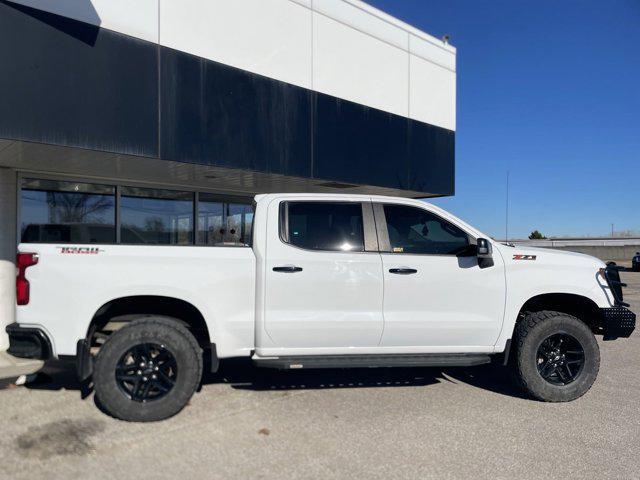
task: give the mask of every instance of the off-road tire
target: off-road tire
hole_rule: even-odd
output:
[[[96,400],[103,410],[112,416],[125,421],[146,422],[163,420],[177,414],[186,406],[199,384],[202,374],[202,351],[193,335],[176,320],[154,316],[134,320],[112,334],[101,347],[96,359],[93,377]],[[134,401],[123,392],[116,379],[116,367],[124,354],[136,345],[150,343],[164,346],[173,356],[177,365],[177,375],[173,387],[164,397],[145,402]]]
[[[552,311],[527,312],[516,326],[514,338],[515,342],[515,351],[512,360],[512,366],[515,379],[526,392],[537,400],[548,402],[565,402],[574,400],[585,394],[592,386],[598,374],[600,363],[600,356],[598,344],[590,328],[576,317],[564,313]],[[555,385],[544,379],[538,370],[537,361],[538,348],[545,339],[556,334],[568,334],[580,343],[584,352],[584,365],[575,380],[566,385]]]

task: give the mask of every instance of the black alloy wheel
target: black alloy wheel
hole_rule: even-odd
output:
[[[584,349],[577,339],[566,333],[558,333],[548,337],[542,341],[538,348],[536,357],[537,363],[537,368],[540,375],[544,380],[554,385],[561,386],[567,385],[573,382],[578,378],[582,371],[585,363],[585,358]]]
[[[151,343],[144,343],[135,346],[126,352],[120,359],[117,365],[115,374],[117,383],[122,393],[133,401],[146,402],[157,400],[164,397],[171,391],[177,380],[178,373],[176,360],[172,353],[163,345]]]

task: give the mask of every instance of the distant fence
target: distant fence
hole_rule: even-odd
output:
[[[527,246],[549,248],[584,253],[599,258],[604,261],[630,261],[635,254],[640,251],[640,238],[573,238],[569,239],[522,240],[513,240],[509,242],[519,246]]]

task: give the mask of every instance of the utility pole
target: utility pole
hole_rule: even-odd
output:
[[[614,235],[614,225],[612,222],[611,227],[611,236],[613,239]]]
[[[509,221],[509,175],[510,173],[508,169],[507,171],[506,182],[506,209],[505,216],[506,214],[505,223],[505,243],[508,243],[509,233],[508,227]]]

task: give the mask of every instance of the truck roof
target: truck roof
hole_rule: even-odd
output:
[[[254,197],[257,202],[276,198],[289,197],[294,198],[299,197],[325,199],[344,199],[345,197],[362,200],[370,200],[387,201],[391,200],[396,201],[400,200],[412,203],[420,202],[420,204],[433,205],[428,202],[418,199],[414,199],[403,197],[386,196],[382,195],[357,194],[345,193],[308,193],[300,192],[298,193],[279,193],[259,194]]]

